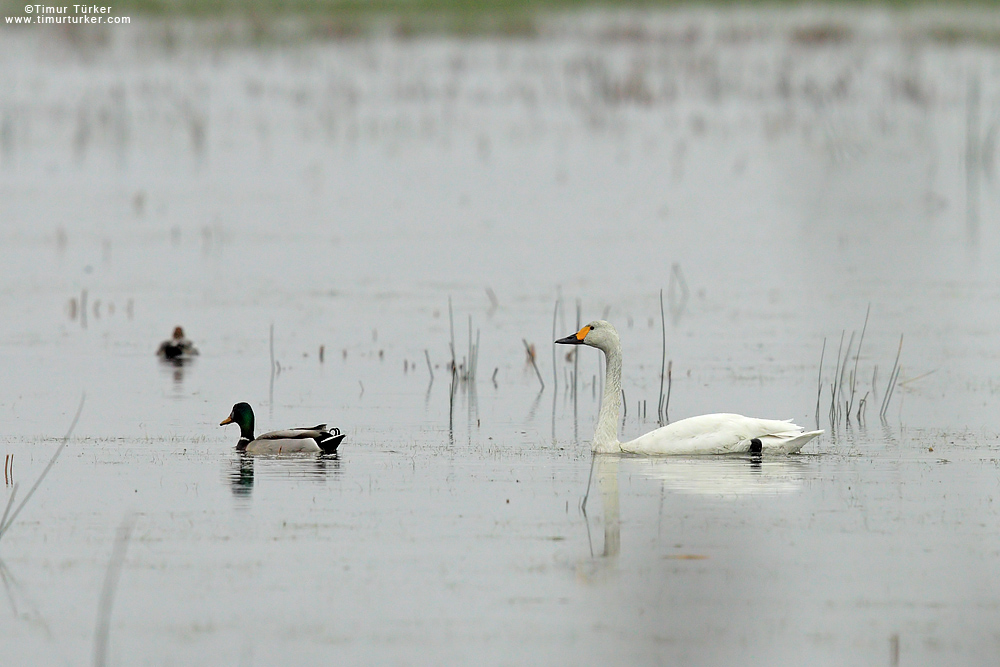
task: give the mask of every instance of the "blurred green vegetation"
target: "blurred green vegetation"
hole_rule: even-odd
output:
[[[111,7],[111,14],[135,19],[150,18],[209,19],[243,18],[252,26],[257,39],[273,39],[276,31],[270,22],[276,19],[305,20],[308,25],[306,32],[312,36],[339,38],[362,36],[377,30],[387,30],[399,36],[435,33],[529,37],[537,34],[540,14],[592,9],[672,9],[696,7],[745,8],[763,9],[805,7],[882,8],[905,10],[926,8],[936,10],[999,9],[1000,0],[806,0],[86,0],[91,3]],[[1000,45],[1000,28],[963,21],[961,26],[943,25],[924,34],[932,40],[943,43],[974,43]],[[0,0],[0,15],[24,15],[25,4],[70,7],[81,0],[68,3],[49,0]],[[830,41],[826,24],[814,28],[824,34],[805,38],[799,41]]]
[[[575,0],[497,0],[489,2],[477,0],[128,0],[83,0],[91,4],[110,6],[112,15],[139,18],[213,19],[222,18],[245,18],[265,32],[271,31],[266,22],[275,19],[306,19],[310,24],[309,32],[314,35],[337,37],[349,37],[388,27],[391,31],[400,36],[433,32],[482,34],[487,33],[530,36],[536,33],[535,18],[538,12],[597,6],[594,2]],[[80,4],[81,0],[69,2],[48,0],[0,0],[0,15],[24,15],[25,4],[65,7]]]
[[[809,0],[99,0],[88,0],[99,5],[110,6],[115,15],[206,16],[251,15],[286,16],[290,15],[357,16],[376,14],[395,16],[446,15],[497,15],[511,13],[529,15],[539,11],[556,11],[591,8],[673,8],[689,6],[773,7],[830,5],[910,8],[915,7],[1000,7],[1000,0],[829,0],[819,3]],[[25,4],[34,4],[40,1],[18,2],[14,0],[0,0],[0,10],[7,14],[21,13]],[[39,4],[65,6],[66,2],[46,0]]]

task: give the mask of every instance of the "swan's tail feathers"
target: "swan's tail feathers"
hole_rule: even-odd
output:
[[[347,435],[340,433],[339,429],[334,428],[329,432],[323,432],[321,436],[315,440],[325,454],[331,454],[336,453],[339,446]]]
[[[781,453],[786,454],[797,453],[802,449],[804,445],[824,432],[823,430],[783,433],[769,435],[761,437],[762,443],[762,450],[766,453]]]

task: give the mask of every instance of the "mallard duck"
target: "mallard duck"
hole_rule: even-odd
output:
[[[199,354],[193,343],[186,338],[182,326],[177,326],[174,330],[171,338],[162,342],[157,351],[157,355],[167,360],[183,359]]]
[[[321,424],[308,428],[297,428],[270,432],[254,438],[254,414],[250,405],[244,401],[234,405],[230,415],[220,423],[220,426],[235,423],[241,427],[241,436],[236,447],[237,451],[244,451],[251,454],[269,454],[322,452],[328,454],[335,453],[345,437],[337,428],[328,429],[326,424]]]
[[[619,443],[617,434],[621,397],[622,354],[619,336],[615,328],[607,321],[599,320],[586,325],[576,333],[554,342],[559,344],[586,345],[600,349],[606,355],[606,381],[592,447],[594,453],[630,453],[646,455],[683,455],[745,453],[794,453],[824,431],[807,431],[788,420],[759,419],[735,414],[709,414],[683,419],[654,430],[629,442]]]

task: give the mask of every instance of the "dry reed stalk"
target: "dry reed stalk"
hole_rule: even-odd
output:
[[[554,377],[554,392],[558,391],[557,377],[556,358],[557,355],[555,342],[552,343],[552,365]],[[556,330],[557,322],[557,317],[560,301],[557,297],[554,308],[553,315],[552,340],[555,341],[557,336]]]
[[[664,406],[664,419],[665,423],[669,423],[669,417],[668,413],[672,384],[672,360],[669,360],[667,368],[667,393]]]
[[[451,363],[451,367],[453,376],[457,371],[456,365],[455,346],[452,301],[450,295],[448,300],[449,312],[450,339]]]
[[[856,353],[854,370],[851,376],[851,391],[850,398],[848,402],[848,409],[847,413],[849,419],[851,406],[853,406],[853,399],[854,399],[858,365],[867,324],[869,317],[871,304],[869,303],[866,312],[866,316],[859,341],[859,346]]]
[[[855,333],[853,330],[851,336],[848,342],[848,346],[844,354],[842,365],[840,369],[837,381],[838,389],[838,400],[837,404],[838,414],[838,420],[840,416],[840,406],[842,402],[845,406],[847,402],[843,400],[843,394],[844,376],[846,372],[846,367],[849,362],[850,352],[853,346],[853,341],[855,337]],[[847,415],[847,419],[849,422],[849,415]]]
[[[899,361],[903,340],[903,333],[901,335],[897,353],[884,396],[880,412],[880,418],[884,419],[886,413],[892,398],[900,370]]]
[[[110,632],[110,622],[112,606],[127,548],[135,522],[134,516],[128,514],[123,520],[117,531],[112,553],[105,576],[98,607],[97,624],[95,628],[94,651],[94,667],[102,667],[106,664],[108,639]]]
[[[837,361],[835,367],[833,380],[831,384],[831,396],[830,419],[832,425],[836,426],[839,420],[837,418],[838,414],[837,405],[837,373],[840,367],[840,363],[844,339],[847,330],[843,330],[838,348]]]
[[[822,373],[825,350],[826,339],[824,336],[821,352],[821,357],[819,365],[818,384],[816,412],[816,419],[818,423],[818,413],[820,406],[820,402],[822,386]]]
[[[661,428],[664,424],[664,396],[663,391],[665,363],[666,363],[665,354],[665,319],[663,301],[663,291],[661,287],[659,297],[661,315],[662,349],[660,383],[658,406],[658,423]]]

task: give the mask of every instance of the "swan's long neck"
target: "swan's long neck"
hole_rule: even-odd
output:
[[[617,426],[621,407],[621,386],[622,356],[620,344],[616,344],[604,351],[606,356],[606,378],[599,416],[592,444],[592,451],[596,453],[617,453],[621,451],[617,435],[618,430]]]

